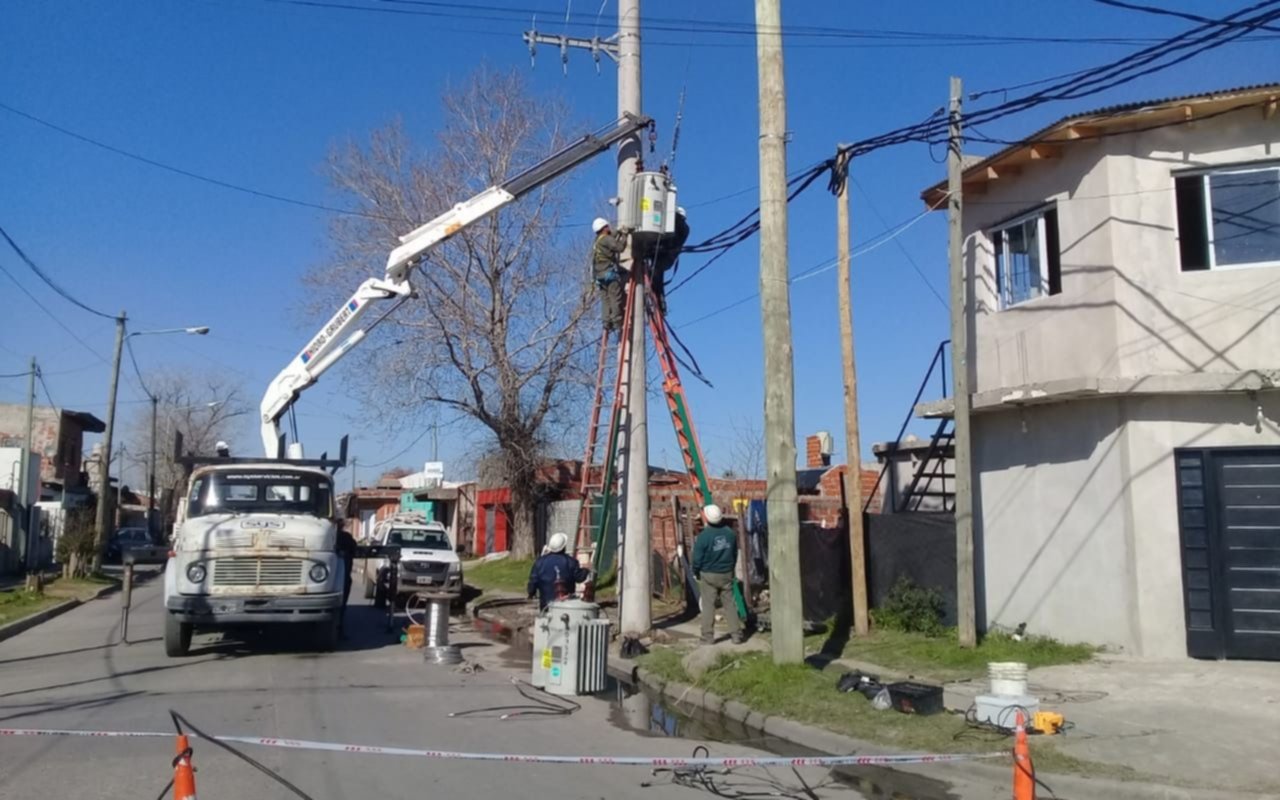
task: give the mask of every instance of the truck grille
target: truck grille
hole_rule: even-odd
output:
[[[447,573],[448,568],[448,564],[443,562],[411,561],[402,561],[399,565],[399,570],[406,573],[438,576],[442,576]]]
[[[276,586],[297,585],[302,583],[303,563],[302,559],[278,557],[231,557],[214,560],[213,579],[214,585],[227,586]]]

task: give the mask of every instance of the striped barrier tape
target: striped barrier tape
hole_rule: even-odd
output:
[[[630,766],[680,768],[719,767],[812,767],[867,766],[943,763],[1008,758],[1009,752],[937,754],[857,755],[788,757],[770,756],[687,757],[597,756],[566,756],[523,754],[478,753],[335,743],[271,737],[215,736],[219,742],[253,745],[288,749],[470,761],[609,766]],[[0,737],[173,738],[173,732],[87,731],[81,730],[0,728]]]

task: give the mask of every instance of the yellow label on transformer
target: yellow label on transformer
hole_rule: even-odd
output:
[[[541,663],[543,669],[550,669],[552,665],[552,651],[549,649],[544,649],[542,653]]]
[[[646,197],[641,197],[641,211],[648,211],[650,208],[650,200]]]

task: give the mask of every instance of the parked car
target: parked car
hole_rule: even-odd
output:
[[[108,561],[115,562],[122,560],[124,551],[136,547],[151,547],[153,544],[146,528],[127,527],[118,529],[109,540],[105,555]]]
[[[389,586],[389,559],[383,558],[366,560],[364,570],[364,597],[374,599],[375,606],[382,607],[389,601],[399,602],[409,595],[421,590],[429,590],[451,594],[460,599],[462,593],[463,581],[461,562],[454,549],[447,528],[439,522],[428,521],[420,515],[399,515],[379,523],[373,538],[377,544],[400,547],[400,553],[395,586]]]

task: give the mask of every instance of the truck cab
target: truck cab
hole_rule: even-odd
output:
[[[180,507],[164,576],[165,650],[170,657],[187,654],[194,630],[282,624],[309,626],[318,649],[331,650],[337,646],[343,604],[345,575],[343,565],[335,550],[337,533],[332,477],[325,469],[280,461],[232,459],[232,463],[211,463],[192,469]]]

